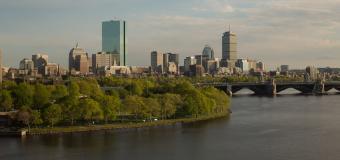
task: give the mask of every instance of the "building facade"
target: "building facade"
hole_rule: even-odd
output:
[[[208,45],[206,45],[203,50],[202,55],[202,56],[207,58],[208,60],[212,60],[216,57],[214,57],[214,52],[213,48]]]
[[[151,53],[151,68],[153,72],[162,74],[163,72],[163,68],[164,60],[163,55],[164,57],[163,53],[157,52],[158,51],[154,51],[152,52]]]
[[[184,72],[190,72],[190,66],[193,65],[197,64],[196,58],[192,56],[188,57],[186,57],[184,61]]]
[[[106,21],[102,22],[102,51],[105,52],[111,53],[118,54],[120,58],[118,65],[121,66],[125,66],[126,64],[126,58],[127,50],[126,41],[127,43],[126,34],[126,22],[122,20],[109,20],[111,21]]]
[[[77,45],[76,48],[71,49],[70,53],[69,54],[69,72],[71,72],[71,74],[78,74],[85,75],[89,73],[89,59],[88,54],[84,49],[80,48],[79,49]]]
[[[32,55],[32,60],[34,64],[34,68],[37,69],[39,74],[44,74],[44,69],[45,67],[48,63],[48,55],[44,54],[34,54],[36,55]]]
[[[93,54],[92,57],[92,68],[94,73],[97,73],[97,69],[101,67],[110,66],[117,66],[117,61],[119,61],[119,57],[120,58],[118,54],[112,54],[105,52],[98,52],[97,54]]]
[[[236,34],[231,32],[232,31],[227,31],[229,32],[225,32],[222,37],[222,60],[224,65],[228,65],[222,67],[227,67],[232,68],[234,67],[236,62],[238,58],[237,53],[237,38]]]
[[[241,72],[245,73],[249,71],[249,64],[247,59],[238,59],[236,63],[236,67],[238,67],[243,71]]]

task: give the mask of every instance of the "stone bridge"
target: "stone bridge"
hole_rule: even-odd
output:
[[[336,90],[340,91],[340,82],[325,82],[321,81],[311,82],[281,82],[277,83],[273,80],[269,82],[262,82],[258,83],[254,82],[236,83],[199,83],[196,85],[201,86],[212,86],[219,89],[224,91],[230,95],[234,94],[243,89],[248,89],[254,92],[254,94],[261,95],[275,95],[287,89],[292,88],[299,91],[304,94],[327,94],[328,91],[332,89],[336,89]]]

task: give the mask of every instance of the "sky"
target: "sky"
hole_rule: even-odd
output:
[[[224,32],[229,30],[227,26],[231,25],[231,30],[238,35],[238,58],[248,58],[263,61],[268,68],[275,68],[282,64],[288,64],[292,68],[303,68],[308,65],[320,67],[340,67],[340,0],[208,0],[92,0],[0,0],[0,47],[3,52],[5,66],[18,66],[19,61],[24,58],[30,58],[32,54],[41,53],[47,53],[51,62],[59,63],[66,67],[69,50],[79,43],[79,47],[83,48],[91,54],[101,51],[101,22],[117,18],[127,20],[128,53],[127,60],[128,65],[146,66],[150,64],[150,52],[154,50],[162,52],[171,52],[180,53],[181,63],[186,56],[200,54],[206,44],[213,46],[216,57],[221,57],[221,37]]]

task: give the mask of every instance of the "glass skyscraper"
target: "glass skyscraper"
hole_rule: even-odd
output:
[[[110,21],[106,21],[102,22],[102,51],[105,52],[112,54],[119,54],[120,60],[119,58],[119,62],[116,63],[121,66],[125,66],[126,64],[126,51],[127,53],[126,44],[126,22],[122,20],[112,20]]]
[[[222,59],[228,60],[232,60],[236,61],[237,59],[237,39],[236,34],[229,31],[224,33],[222,39]]]

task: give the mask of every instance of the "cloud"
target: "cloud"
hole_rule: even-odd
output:
[[[37,50],[47,48],[47,52],[52,53],[56,50],[62,55],[59,62],[64,62],[67,58],[68,46],[72,47],[73,43],[78,39],[84,48],[93,52],[100,50],[100,21],[111,17],[120,16],[128,20],[128,48],[129,64],[136,65],[149,65],[149,52],[154,49],[181,53],[181,57],[200,53],[205,44],[210,44],[214,49],[217,56],[221,56],[221,34],[227,30],[227,26],[231,24],[232,30],[238,34],[239,57],[256,59],[264,61],[270,68],[280,64],[290,64],[292,68],[301,67],[312,64],[323,66],[340,66],[338,62],[340,58],[340,35],[339,31],[340,25],[340,0],[334,0],[221,0],[188,0],[184,1],[176,0],[171,1],[147,0],[101,0],[97,1],[87,0],[80,1],[68,0],[53,1],[39,0],[25,0],[21,2],[0,0],[0,18],[2,22],[0,41],[8,56],[19,57],[21,53],[27,55]],[[319,60],[321,56],[334,58],[323,61]]]
[[[227,13],[234,12],[234,9],[230,4],[223,0],[206,0],[202,3],[197,5],[191,8],[193,11],[202,12],[210,12],[223,13]]]

